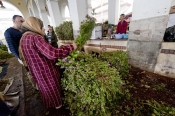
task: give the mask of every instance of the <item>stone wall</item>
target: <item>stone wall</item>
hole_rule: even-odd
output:
[[[157,61],[154,72],[162,75],[170,77],[175,78],[175,42],[163,42],[161,46],[161,49],[159,53]],[[167,26],[167,28],[175,25],[175,0],[172,0],[172,2],[170,12],[169,18]]]
[[[128,45],[127,48],[129,55],[130,60],[130,64],[136,67],[138,67],[142,69],[169,77],[175,77],[175,61],[174,63],[175,55],[175,42],[163,42],[163,39],[166,28],[175,25],[174,21],[175,19],[175,15],[172,13],[175,13],[175,0],[168,0],[170,1],[164,0],[159,1],[157,0],[153,1],[151,0],[147,0],[139,1],[141,0],[136,0],[134,1],[133,12],[133,19],[130,24],[130,28]],[[144,8],[147,7],[149,6],[149,9]],[[151,5],[150,7],[149,5],[150,3]]]
[[[168,19],[168,15],[166,15],[162,16],[144,19],[132,21],[130,24],[129,40],[128,45],[128,50],[130,61],[131,64],[136,67],[140,67],[141,69],[153,72],[156,64],[158,55],[161,47],[161,45],[166,27],[167,27]]]
[[[104,52],[107,52],[120,51],[118,50],[123,51],[127,51],[127,44],[128,40],[89,40],[84,46],[85,53],[89,53],[96,52],[100,54]]]
[[[175,44],[174,42],[170,42],[166,43],[167,42],[163,43],[162,44],[161,49],[158,57],[156,65],[155,70],[154,72],[162,75],[175,78]]]

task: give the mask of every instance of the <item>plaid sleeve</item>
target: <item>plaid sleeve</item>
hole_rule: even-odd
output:
[[[48,43],[40,36],[35,36],[34,41],[35,44],[38,51],[39,52],[49,59],[54,60],[59,58],[63,58],[67,56],[65,55],[68,55],[73,49],[74,51],[73,45],[69,45],[59,48],[55,48],[53,47]]]

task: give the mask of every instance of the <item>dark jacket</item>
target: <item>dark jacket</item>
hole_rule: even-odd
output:
[[[58,48],[58,43],[57,45],[58,40],[56,35],[54,31],[53,30],[51,37],[51,45],[56,48]],[[49,32],[48,32],[45,38],[45,39],[48,43],[50,41],[48,40],[49,38],[48,39],[49,35]]]
[[[19,43],[22,36],[22,33],[18,30],[11,27],[7,29],[4,34],[6,40],[10,50],[18,59],[19,57],[19,51],[18,53]]]

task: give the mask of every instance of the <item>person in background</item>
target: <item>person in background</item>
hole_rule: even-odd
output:
[[[24,61],[23,63],[21,59],[20,58],[19,53],[18,49],[19,51],[19,46],[20,40],[22,36],[21,28],[22,24],[24,21],[23,17],[19,15],[14,15],[12,19],[13,19],[13,22],[14,26],[7,29],[4,34],[5,38],[7,42],[8,52],[14,54],[16,58],[18,58],[19,63],[23,65],[24,67]],[[27,76],[32,85],[36,90],[37,88],[37,87],[36,83],[35,83],[30,75],[28,68],[25,67],[27,72]]]
[[[126,21],[124,20],[125,16],[126,15],[122,14],[120,16],[120,22],[118,23],[116,33],[119,34],[120,33],[121,34],[126,33],[127,27],[128,25]]]
[[[60,80],[60,71],[59,67],[55,65],[58,58],[62,59],[66,57],[70,52],[77,48],[77,45],[75,44],[64,46],[60,48],[56,48],[52,46],[47,42],[43,39],[43,38],[45,34],[45,30],[43,27],[43,22],[39,19],[35,17],[30,17],[26,19],[26,20],[22,25],[22,33],[24,33],[22,39],[21,37],[20,46],[20,51],[24,60],[25,60],[26,64],[30,71],[33,78],[38,86],[38,88],[46,108],[49,108],[54,107],[58,110],[62,105],[61,91]]]
[[[2,0],[0,0],[0,2],[1,8],[5,8],[2,2]]]
[[[18,50],[19,46],[19,43],[22,36],[22,34],[20,30],[21,28],[21,26],[24,21],[23,17],[19,15],[14,15],[12,19],[13,19],[13,25],[14,23],[13,27],[8,28],[5,32],[4,35],[7,42],[9,48],[13,55],[14,54],[19,60],[19,57],[20,59]]]
[[[58,43],[57,45],[58,40],[56,35],[54,31],[52,26],[48,25],[48,31],[47,35],[46,39],[47,37],[46,41],[50,43],[48,44],[51,44],[53,47],[58,48]]]

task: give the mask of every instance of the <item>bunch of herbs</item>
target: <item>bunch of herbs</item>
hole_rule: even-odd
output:
[[[55,32],[59,40],[74,40],[73,34],[73,30],[72,21],[66,21],[64,22],[55,28]]]

